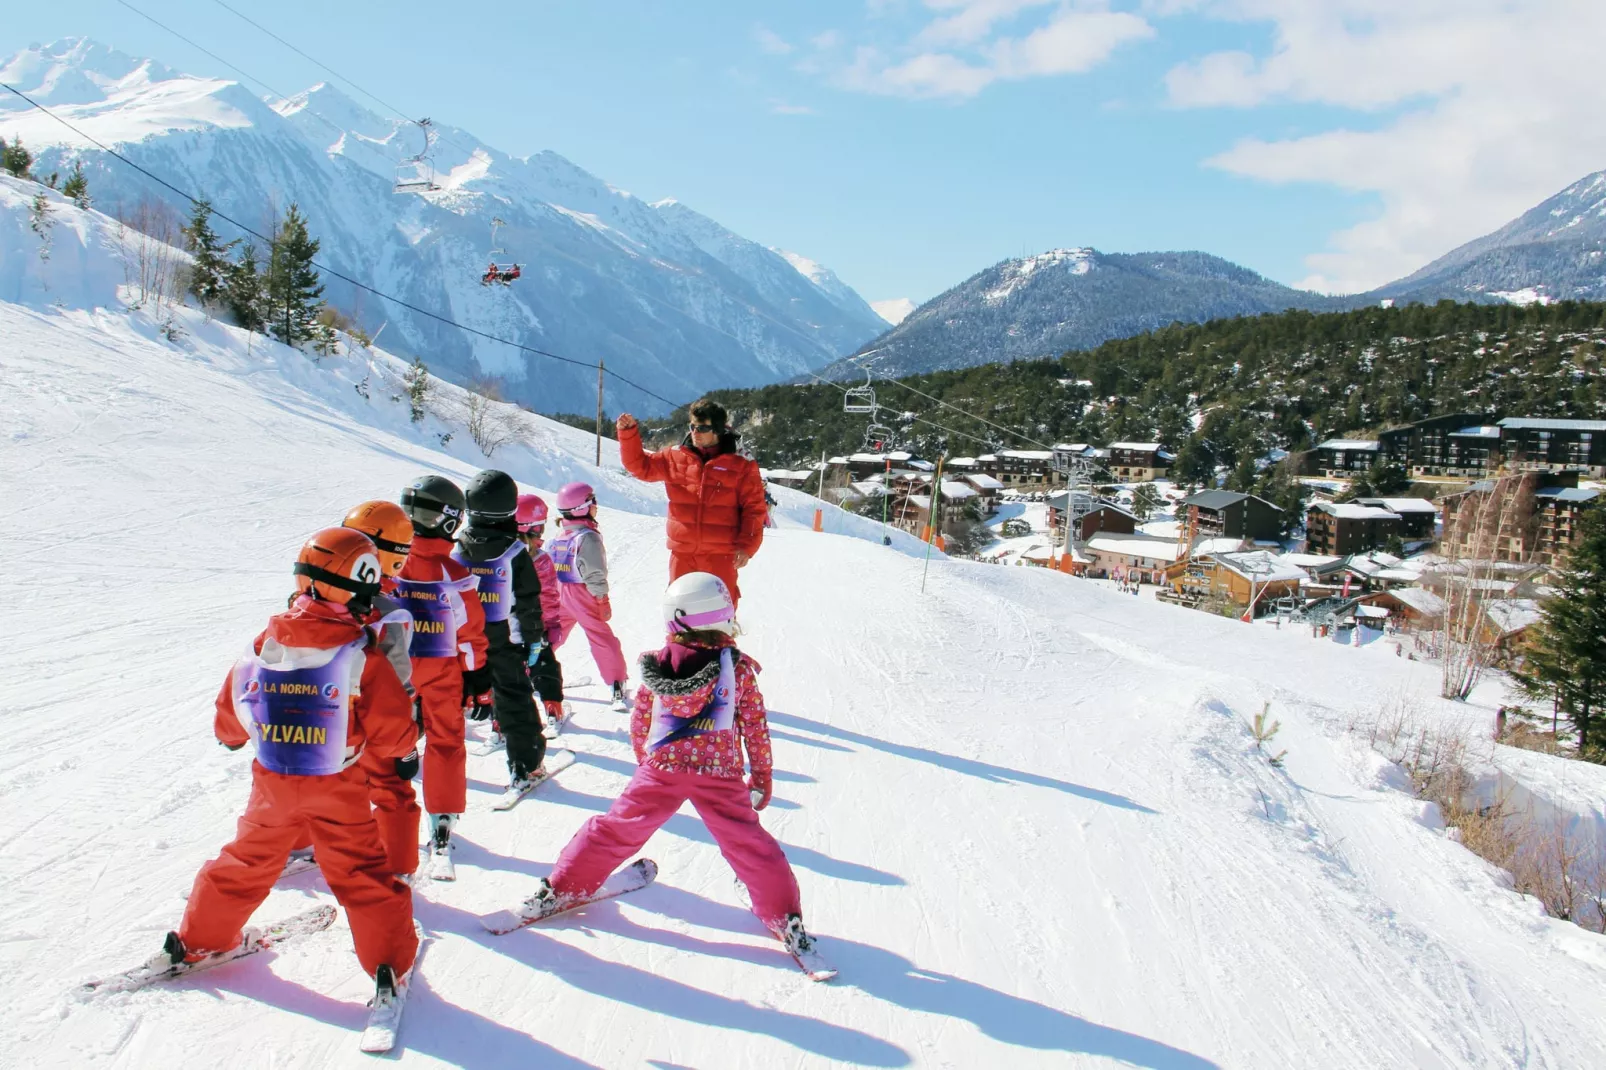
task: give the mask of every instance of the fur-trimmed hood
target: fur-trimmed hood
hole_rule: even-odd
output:
[[[739,658],[741,654],[732,647],[696,649],[676,668],[668,649],[642,655],[638,663],[640,678],[649,691],[655,694],[674,697],[693,695],[704,690],[712,690],[720,672],[720,653],[725,649],[732,650],[733,655]]]

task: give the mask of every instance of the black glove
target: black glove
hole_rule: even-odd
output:
[[[420,768],[420,758],[416,749],[405,756],[394,760],[394,766],[397,777],[404,780],[413,780],[417,775]]]
[[[490,691],[492,687],[491,668],[487,665],[475,669],[463,671],[463,696],[465,701],[473,697]]]
[[[413,720],[421,732],[423,730],[422,695],[415,695],[413,701]]]

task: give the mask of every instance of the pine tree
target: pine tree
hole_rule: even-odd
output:
[[[50,216],[51,207],[48,196],[40,191],[32,199],[29,212],[30,228],[39,237],[41,244],[38,254],[41,260],[49,260],[52,232],[54,221]]]
[[[420,358],[415,356],[413,364],[403,376],[409,400],[411,420],[415,423],[421,422],[427,414],[427,401],[430,389],[430,378],[427,367]]]
[[[1580,757],[1601,762],[1606,754],[1606,740],[1597,739],[1597,722],[1606,715],[1606,509],[1597,504],[1581,516],[1575,543],[1563,566],[1557,570],[1553,584],[1558,595],[1544,603],[1542,620],[1532,629],[1522,664],[1513,674],[1523,692],[1533,698],[1552,701],[1563,713],[1575,732]]]
[[[28,178],[33,160],[32,155],[24,148],[20,134],[15,141],[8,145],[0,138],[0,167],[18,178]]]
[[[183,229],[187,246],[193,257],[189,290],[205,307],[223,303],[233,266],[225,255],[237,242],[221,243],[210,225],[211,206],[209,201],[202,200],[195,203],[190,221]]]
[[[293,202],[276,233],[271,253],[267,281],[267,293],[269,305],[268,330],[274,337],[288,345],[298,345],[314,338],[317,316],[322,306],[323,287],[312,261],[320,249],[319,241],[310,237],[305,220]]]
[[[257,332],[265,330],[266,289],[255,246],[248,242],[242,249],[239,261],[229,266],[222,295],[223,303],[238,326]]]
[[[1139,521],[1146,521],[1159,505],[1162,498],[1152,482],[1144,482],[1137,485],[1133,491],[1133,498],[1132,511]]]
[[[88,183],[80,162],[75,162],[73,169],[65,183],[62,187],[62,191],[78,208],[88,210],[91,206],[91,199],[88,192]]]

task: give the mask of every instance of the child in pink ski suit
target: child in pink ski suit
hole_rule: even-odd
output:
[[[628,672],[622,648],[608,623],[611,619],[605,550],[595,517],[596,503],[592,487],[583,483],[571,483],[560,489],[557,500],[563,531],[548,549],[556,573],[561,612],[554,648],[563,644],[577,623],[586,634],[595,662],[604,682],[611,686],[616,703],[624,701],[623,688]]]
[[[529,665],[530,678],[548,720],[563,720],[563,680],[561,667],[555,655],[555,648],[562,638],[559,584],[552,559],[542,546],[548,507],[542,499],[532,494],[519,494],[515,519],[520,537],[524,542],[541,584],[542,618],[546,628],[544,635],[545,643],[534,662]]]
[[[793,918],[801,932],[800,896],[796,879],[778,842],[762,826],[757,812],[768,806],[772,790],[772,756],[764,702],[755,679],[759,666],[734,645],[734,609],[723,581],[709,573],[690,573],[672,583],[664,599],[669,638],[661,650],[643,655],[639,664],[643,685],[638,691],[630,730],[639,768],[608,813],[590,818],[570,841],[529,905],[591,894],[689,799],[750,894],[752,912],[779,936]],[[743,746],[752,774],[743,781]]]

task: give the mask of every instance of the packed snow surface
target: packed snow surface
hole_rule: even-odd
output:
[[[609,805],[633,769],[624,720],[586,690],[562,739],[580,761],[513,812],[488,811],[506,773],[498,757],[471,757],[455,884],[419,882],[415,913],[432,940],[406,1011],[399,1062],[418,1067],[1265,1067],[1585,1067],[1606,1065],[1606,939],[1548,918],[1444,834],[1345,726],[1403,696],[1436,709],[1432,667],[1166,606],[1036,568],[924,560],[906,541],[884,549],[873,525],[837,535],[808,531],[809,500],[782,490],[784,520],[743,574],[743,646],[761,662],[776,744],[776,801],[763,817],[798,871],[808,922],[841,978],[811,985],[739,904],[728,869],[693,813],[678,814],[645,850],[663,869],[651,889],[541,926],[494,938],[475,919],[526,896],[580,822]],[[79,217],[37,279],[32,257],[0,257],[0,454],[12,493],[0,529],[11,593],[0,609],[0,789],[11,832],[0,845],[0,1049],[26,1067],[354,1067],[370,984],[356,965],[343,919],[330,932],[173,984],[84,1004],[69,996],[75,983],[144,961],[178,920],[195,870],[230,838],[250,784],[248,755],[226,753],[211,739],[212,695],[244,643],[285,600],[295,548],[309,532],[431,470],[464,480],[486,461],[445,415],[414,426],[383,386],[394,367],[382,354],[312,360],[183,311],[171,342],[148,312],[103,306],[82,288],[108,254]],[[660,491],[633,483],[579,431],[536,420],[493,460],[542,494],[575,477],[600,485],[616,625],[631,652],[656,646],[666,561]],[[283,881],[256,916],[269,922],[331,899],[318,874]],[[1247,726],[1268,702],[1288,757],[1279,769],[1258,752]],[[0,206],[0,238],[30,241],[14,203]],[[560,652],[569,671],[596,674],[582,643]]]

